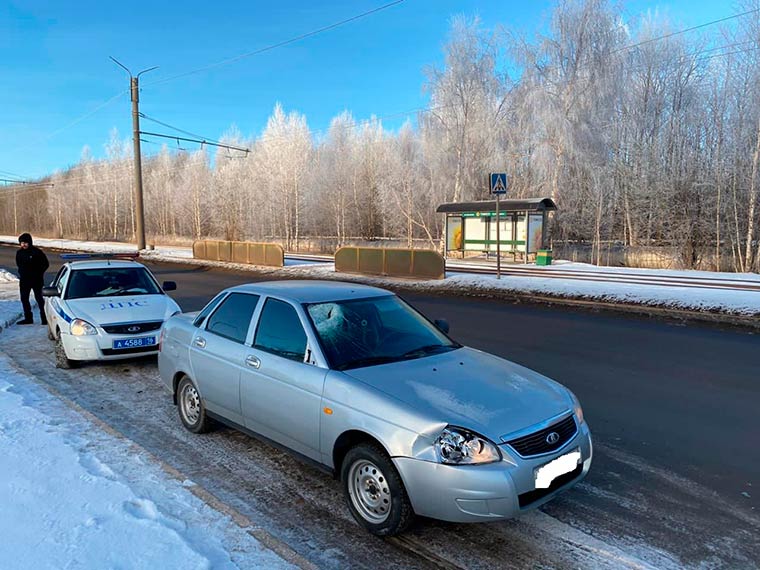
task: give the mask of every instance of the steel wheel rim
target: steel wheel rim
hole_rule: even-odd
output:
[[[200,397],[197,391],[192,384],[186,384],[182,390],[180,401],[183,415],[189,424],[195,424],[199,421],[201,410],[200,401]]]
[[[362,459],[354,462],[349,470],[348,479],[348,491],[352,504],[364,519],[373,524],[382,524],[389,516],[392,503],[392,499],[387,478],[375,464],[367,460]]]

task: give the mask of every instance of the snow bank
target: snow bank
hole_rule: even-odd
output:
[[[42,238],[33,236],[34,244],[42,248],[50,248],[79,251],[94,252],[136,252],[136,245],[117,242],[84,241]],[[156,246],[155,253],[161,254],[183,259],[193,258],[192,247],[168,246]],[[0,236],[0,243],[18,245],[18,241],[17,237],[11,236]],[[148,251],[140,254],[149,258],[153,252]]]
[[[435,284],[423,284],[424,288],[467,291],[474,293],[486,293],[490,291],[509,292],[572,299],[651,306],[692,311],[711,312],[721,312],[743,316],[760,315],[760,291],[744,291],[728,289],[691,288],[675,286],[650,285],[635,283],[620,283],[557,279],[528,276],[502,276],[501,281],[490,275],[465,275],[459,274]]]
[[[0,331],[24,316],[19,296],[18,279],[12,274],[0,268]]]
[[[62,568],[66,567],[93,568],[285,568],[291,567],[271,551],[267,550],[229,518],[212,509],[164,472],[145,453],[137,452],[126,442],[106,434],[43,390],[21,371],[17,370],[5,355],[0,354],[0,502],[3,511],[0,520],[0,559],[18,569]]]

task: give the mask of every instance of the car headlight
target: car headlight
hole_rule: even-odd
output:
[[[70,331],[72,335],[77,336],[92,335],[96,335],[97,331],[95,327],[91,324],[81,319],[74,319],[71,323],[70,327]]]
[[[439,461],[445,464],[465,465],[472,464],[482,464],[496,462],[501,460],[501,453],[493,443],[475,433],[463,428],[448,425],[437,438],[434,445]]]
[[[582,408],[580,403],[578,399],[572,392],[568,390],[572,400],[573,404],[573,411],[579,422],[579,424],[584,424],[584,416]]]

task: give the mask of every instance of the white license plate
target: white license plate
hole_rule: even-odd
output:
[[[555,459],[546,464],[535,469],[534,473],[535,477],[535,486],[537,489],[542,488],[548,488],[555,479],[560,476],[571,472],[576,469],[577,465],[581,462],[581,454],[579,449],[574,450]]]
[[[156,345],[156,337],[139,337],[141,338],[120,339],[114,340],[112,345],[113,349],[124,349],[133,348]]]

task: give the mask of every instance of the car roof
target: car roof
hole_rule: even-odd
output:
[[[283,280],[281,281],[270,281],[245,284],[231,288],[227,291],[244,292],[269,295],[301,303],[315,303],[394,295],[389,291],[375,287],[354,283],[335,281],[311,280]]]
[[[121,268],[143,268],[143,264],[128,260],[83,260],[81,261],[72,261],[67,263],[71,270],[88,269]]]

